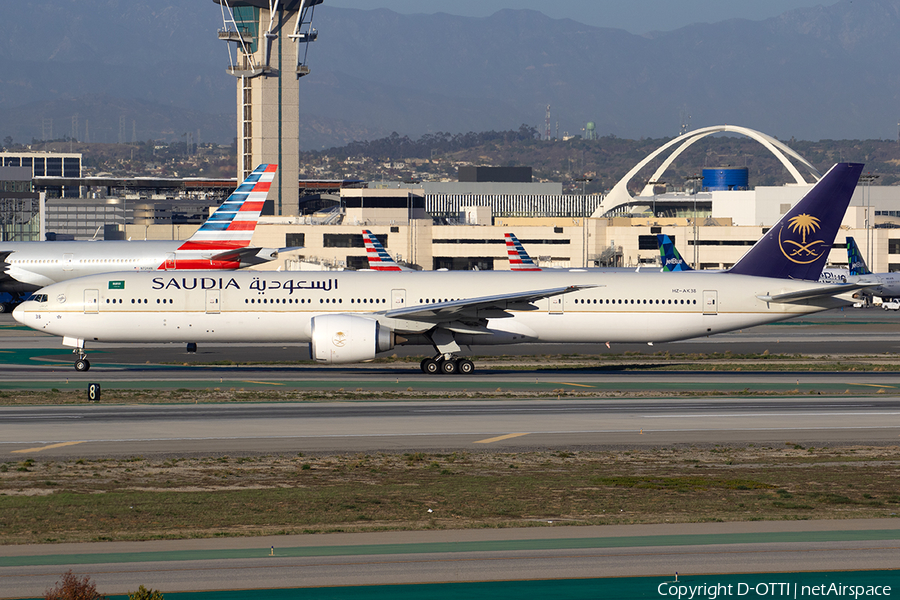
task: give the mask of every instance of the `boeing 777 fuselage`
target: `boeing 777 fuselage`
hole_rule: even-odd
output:
[[[470,373],[475,367],[469,360],[456,357],[460,347],[534,342],[566,343],[593,342],[665,342],[714,334],[851,304],[851,294],[865,285],[816,283],[863,166],[844,163],[836,166],[729,271],[720,273],[610,272],[539,271],[535,272],[252,272],[110,273],[62,282],[44,288],[15,310],[15,319],[29,327],[59,336],[78,353],[77,370],[88,369],[84,348],[90,342],[309,342],[312,357],[320,363],[349,363],[369,360],[399,344],[426,344],[435,348],[435,356],[421,362],[425,372]]]

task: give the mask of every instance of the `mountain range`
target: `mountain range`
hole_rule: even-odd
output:
[[[894,139],[900,126],[900,35],[900,0],[842,0],[832,6],[797,9],[763,21],[732,20],[640,35],[558,19],[530,10],[503,10],[482,19],[443,14],[403,15],[383,9],[361,10],[330,7],[327,0],[316,11],[313,23],[320,35],[309,51],[310,74],[300,80],[302,149],[315,149],[394,133],[416,137],[427,133],[508,130],[527,124],[544,134],[549,104],[551,135],[580,134],[588,121],[596,123],[596,133],[636,139],[673,136],[684,126],[692,128],[726,123],[750,127],[783,139]],[[179,141],[189,133],[198,141],[232,142],[235,128],[235,80],[224,72],[229,58],[215,31],[223,25],[220,7],[211,1],[137,0],[46,0],[38,4],[7,2],[0,9],[7,35],[0,40],[0,139],[11,137],[17,142],[72,136],[95,142],[146,140]]]

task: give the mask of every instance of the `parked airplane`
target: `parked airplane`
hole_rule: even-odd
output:
[[[437,354],[421,362],[423,372],[472,373],[475,364],[457,356],[461,346],[530,343],[656,343],[706,336],[852,304],[851,293],[867,284],[824,285],[816,283],[863,167],[859,164],[840,163],[834,167],[726,273],[699,273],[551,271],[524,274],[513,272],[415,272],[383,273],[352,271],[322,273],[252,272],[116,273],[90,276],[53,284],[39,291],[14,311],[15,320],[32,328],[63,337],[63,345],[74,347],[77,371],[89,369],[84,346],[90,342],[309,342],[313,359],[324,364],[367,361],[399,344],[429,344]]]
[[[115,271],[147,271],[197,269],[232,270],[273,260],[278,257],[278,249],[250,247],[250,242],[277,166],[272,164],[258,166],[190,238],[184,241],[84,241],[0,242],[0,260],[3,268],[0,274],[0,291],[16,296],[29,293],[56,282],[86,275]],[[0,305],[0,313],[8,310],[9,306],[4,303]]]
[[[368,265],[370,270],[381,271],[413,271],[408,267],[399,264],[390,256],[376,236],[368,230],[363,230],[362,234],[367,254]]]
[[[889,298],[900,297],[900,273],[872,273],[867,266],[853,237],[846,237],[847,245],[849,272],[848,282],[855,283],[869,282],[872,286],[867,291],[874,295]]]

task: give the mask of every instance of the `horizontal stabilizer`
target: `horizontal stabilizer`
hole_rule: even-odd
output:
[[[214,261],[231,262],[238,262],[243,266],[247,266],[265,263],[278,258],[279,250],[272,248],[248,247],[250,246],[226,251],[212,256],[210,260]]]
[[[812,299],[827,297],[833,297],[875,285],[871,283],[860,283],[856,284],[832,284],[793,292],[770,295],[768,294],[756,296],[762,301],[775,303],[797,303]]]

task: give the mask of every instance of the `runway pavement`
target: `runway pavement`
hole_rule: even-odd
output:
[[[140,406],[0,407],[0,460],[20,460],[27,455],[51,458],[311,452],[448,451],[456,450],[509,451],[543,449],[593,449],[702,444],[793,443],[824,445],[847,444],[896,444],[900,439],[900,403],[897,399],[818,397],[810,399],[777,398],[769,399],[550,400],[512,401],[240,404]]]

